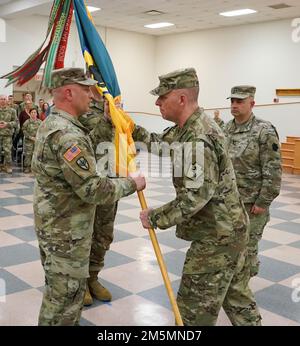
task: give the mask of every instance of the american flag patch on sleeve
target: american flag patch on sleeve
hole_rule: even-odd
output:
[[[71,161],[81,153],[81,152],[80,148],[76,145],[74,145],[69,149],[68,149],[66,153],[64,155],[65,159],[70,162]]]

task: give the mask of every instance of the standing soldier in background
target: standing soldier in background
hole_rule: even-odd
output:
[[[37,105],[33,103],[32,96],[33,95],[29,92],[27,92],[23,94],[23,102],[20,103],[18,107],[18,113],[17,111],[18,116],[23,112],[25,108],[25,104],[27,103],[31,103],[31,108],[35,108],[38,112],[38,107]]]
[[[198,104],[199,84],[195,69],[188,68],[170,73],[159,77],[160,85],[150,93],[158,96],[156,103],[164,119],[174,122],[175,126],[169,128],[162,134],[150,133],[141,127],[136,126],[132,137],[147,144],[176,143],[191,147],[189,161],[182,162],[180,155],[173,152],[173,182],[176,192],[174,199],[158,208],[144,210],[139,214],[144,228],[155,228],[166,229],[176,225],[176,236],[192,243],[187,252],[177,299],[178,304],[184,324],[188,326],[198,326],[215,325],[222,305],[233,325],[260,325],[261,318],[253,295],[248,285],[250,275],[249,270],[245,265],[246,249],[248,238],[248,216],[239,195],[231,161],[227,151],[225,138],[222,131]],[[175,172],[178,166],[182,173],[179,177]],[[199,151],[195,150],[196,145],[200,147]]]
[[[214,121],[218,124],[220,128],[223,128],[224,124],[224,122],[220,117],[220,112],[219,110],[215,110],[214,113]]]
[[[250,240],[248,246],[248,254],[251,276],[257,275],[259,269],[258,250],[258,242],[262,238],[263,230],[270,218],[269,211],[270,204],[279,195],[282,176],[280,147],[278,135],[276,129],[270,122],[259,119],[253,114],[252,110],[255,104],[254,98],[256,89],[254,86],[246,86],[245,85],[232,87],[230,97],[231,101],[231,112],[234,118],[225,125],[224,131],[228,138],[229,153],[231,157],[236,175],[238,188],[244,203],[250,219]]]
[[[13,135],[19,131],[19,123],[16,112],[13,108],[9,107],[7,101],[7,95],[0,95],[0,142],[1,152],[3,149],[4,155],[4,161],[3,170],[7,173],[12,173],[12,143]]]
[[[92,79],[88,79],[81,68],[67,68],[53,71],[51,76],[52,80],[52,93],[55,105],[51,110],[51,114],[41,125],[38,130],[32,163],[32,170],[35,175],[34,199],[33,204],[34,208],[35,228],[39,244],[41,259],[45,274],[45,289],[39,317],[39,325],[78,325],[80,319],[87,279],[89,275],[89,260],[92,238],[96,205],[114,204],[118,199],[145,188],[145,179],[140,176],[115,179],[103,178],[98,175],[93,144],[88,130],[79,122],[78,117],[88,112],[92,96],[89,86],[97,84]]]
[[[32,109],[29,111],[30,115],[30,119],[26,120],[23,125],[23,132],[24,136],[23,143],[23,154],[25,155],[24,164],[24,170],[23,168],[24,173],[30,173],[31,171],[31,164],[35,143],[37,130],[42,122],[41,120],[37,118],[37,113],[36,109]]]
[[[17,114],[18,109],[18,105],[15,103],[14,102],[13,95],[9,95],[8,98],[8,106],[14,109],[15,109],[15,110]]]
[[[111,301],[112,296],[108,289],[103,286],[98,280],[98,275],[104,266],[104,259],[106,252],[109,248],[113,240],[114,222],[117,210],[117,201],[113,204],[103,205],[96,207],[96,210],[92,240],[89,269],[89,277],[87,281],[87,285],[84,300],[84,305],[89,307],[93,302],[93,297],[101,301]],[[104,116],[104,99],[99,99],[100,95],[95,90],[93,99],[90,105],[90,111],[78,118],[79,120],[90,132],[96,128],[104,130],[97,137],[97,142],[93,143],[95,148],[97,162],[101,159],[102,155],[97,152],[97,145],[101,142],[111,142],[113,138],[113,129],[107,128],[107,120]],[[99,174],[102,175],[100,170]]]

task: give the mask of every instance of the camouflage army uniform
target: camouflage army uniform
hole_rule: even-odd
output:
[[[117,210],[117,201],[116,203],[97,206],[96,210],[92,243],[89,268],[90,274],[90,278],[95,278],[104,266],[104,260],[105,254],[113,240],[114,222]],[[94,146],[96,153],[96,159],[97,161],[101,159],[103,155],[99,154],[96,149],[98,144],[101,142],[111,142],[113,138],[113,131],[110,124],[109,126],[104,117],[104,110],[103,103],[92,101],[90,107],[91,111],[83,116],[79,117],[79,121],[90,131],[94,130],[94,134],[93,138],[94,142]],[[99,133],[99,128],[102,131]],[[102,172],[99,172],[101,176]]]
[[[214,120],[218,125],[220,128],[223,128],[224,124],[225,124],[223,120],[220,118],[214,118]]]
[[[225,148],[225,140],[221,130],[212,119],[205,115],[203,109],[197,109],[195,113],[191,115],[182,128],[177,125],[168,129],[161,135],[150,133],[137,125],[133,134],[135,140],[145,142],[149,147],[152,142],[183,143],[190,142],[204,144],[204,157],[202,165],[193,160],[192,165],[187,168],[183,177],[173,177],[173,183],[176,190],[176,198],[162,206],[151,211],[148,218],[154,228],[165,229],[176,225],[176,236],[192,242],[187,252],[180,286],[177,298],[178,305],[185,325],[195,326],[204,325],[212,325],[216,323],[219,311],[222,305],[233,325],[259,325],[261,318],[257,309],[254,297],[248,286],[249,276],[249,271],[245,266],[245,250],[248,239],[248,218],[237,189],[234,173],[230,159]],[[175,154],[172,158],[173,164],[173,170],[176,163]]]
[[[35,140],[37,131],[42,121],[38,119],[34,120],[30,119],[26,120],[23,125],[22,130],[24,134],[23,151],[25,155],[24,164],[24,168],[30,168],[31,166],[32,157],[35,144]]]
[[[73,325],[79,322],[86,286],[86,279],[89,275],[89,260],[96,204],[111,204],[120,198],[133,193],[136,189],[135,182],[129,178],[111,180],[99,176],[96,171],[96,164],[93,146],[88,130],[74,117],[65,112],[54,108],[51,114],[41,125],[38,130],[32,163],[32,170],[35,174],[36,179],[34,191],[34,206],[35,226],[39,244],[41,257],[46,279],[46,286],[39,318],[39,325]]]
[[[278,195],[280,191],[281,179],[281,158],[278,135],[276,130],[271,123],[257,118],[252,113],[249,119],[246,123],[239,125],[233,120],[227,123],[224,129],[225,134],[228,138],[229,152],[232,161],[236,176],[238,188],[250,219],[250,240],[248,246],[249,263],[252,277],[258,273],[259,268],[258,251],[258,241],[262,238],[263,230],[269,219],[269,207],[271,203]],[[265,208],[267,212],[260,214],[254,214],[249,212],[254,204],[261,208]]]
[[[25,101],[21,102],[18,106],[18,110],[17,112],[18,116],[25,110],[25,106],[26,102]],[[36,109],[38,113],[38,107],[32,100],[32,107],[30,108]]]
[[[14,134],[14,133],[19,131],[19,122],[17,117],[16,112],[13,108],[9,107],[0,107],[0,122],[3,121],[9,124],[6,128],[0,128],[0,146],[1,148],[4,152],[4,165],[8,167],[11,166],[12,158],[12,138]]]

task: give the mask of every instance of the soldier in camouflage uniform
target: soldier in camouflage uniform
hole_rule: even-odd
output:
[[[112,204],[119,199],[145,187],[145,181],[143,177],[112,179],[100,177],[97,173],[95,155],[91,138],[89,132],[78,120],[79,116],[87,112],[91,97],[90,86],[96,82],[87,78],[82,69],[76,68],[54,70],[52,74],[52,92],[55,104],[50,116],[42,123],[38,130],[32,163],[32,170],[35,175],[34,199],[33,203],[34,209],[35,225],[45,277],[45,290],[39,317],[39,325],[75,325],[79,323],[86,286],[86,280],[89,275],[89,260],[96,205]]]
[[[19,131],[19,123],[16,112],[15,110],[7,105],[7,96],[3,95],[0,95],[0,146],[4,153],[4,161],[3,170],[7,173],[12,173],[12,169],[11,165],[12,161],[12,138],[14,134]]]
[[[9,107],[13,108],[13,110],[14,108],[17,114],[18,109],[18,105],[15,103],[14,102],[13,96],[11,95],[9,95],[8,98],[8,103],[7,103]]]
[[[24,135],[23,146],[23,152],[25,156],[24,163],[24,173],[30,173],[31,171],[31,164],[35,143],[37,130],[42,122],[41,120],[37,118],[37,113],[36,109],[31,109],[30,112],[30,119],[26,120],[23,125],[22,130]]]
[[[223,128],[224,124],[224,122],[220,117],[220,112],[219,110],[215,110],[214,113],[214,121],[218,124],[220,128]]]
[[[260,325],[261,318],[253,295],[248,285],[250,272],[245,265],[246,247],[248,240],[248,216],[239,195],[231,161],[226,149],[225,137],[219,127],[198,105],[199,84],[196,72],[192,67],[170,73],[159,77],[160,85],[150,93],[159,96],[156,102],[164,119],[172,121],[177,125],[168,129],[162,134],[150,133],[137,125],[133,134],[135,140],[143,141],[149,145],[153,142],[181,143],[199,145],[200,153],[192,150],[188,156],[191,160],[184,164],[183,174],[179,177],[174,174],[180,164],[177,159],[181,155],[173,155],[173,182],[176,192],[175,199],[156,209],[146,209],[139,214],[144,228],[156,228],[165,229],[176,225],[176,236],[192,243],[187,252],[177,299],[178,305],[185,325],[192,326],[215,325],[222,305],[233,325]],[[197,160],[195,154],[200,154]]]
[[[94,230],[92,240],[89,269],[89,277],[87,281],[87,286],[83,305],[88,306],[93,303],[93,297],[101,301],[111,301],[112,296],[108,289],[103,286],[98,280],[98,275],[104,266],[104,259],[106,252],[109,248],[113,240],[114,222],[117,210],[117,201],[116,203],[98,206],[96,207],[96,211],[94,225]],[[107,120],[104,116],[104,101],[100,100],[98,101],[94,99],[90,104],[90,111],[79,118],[79,121],[90,131],[94,130],[97,126],[103,129],[101,137],[96,139],[101,142],[112,141],[113,136],[113,132],[110,126],[107,126]],[[96,154],[97,163],[103,156],[96,149],[96,148],[100,142],[94,143]],[[98,170],[101,177],[104,173],[100,170],[99,172],[100,167],[98,165]]]
[[[262,236],[264,228],[269,220],[269,207],[271,203],[278,195],[280,191],[282,170],[281,167],[281,158],[279,140],[277,132],[274,126],[269,122],[258,118],[253,114],[252,110],[255,103],[254,99],[256,88],[253,86],[242,85],[233,87],[229,97],[231,100],[231,111],[234,119],[227,123],[223,129],[228,139],[229,150],[236,176],[238,188],[244,203],[250,219],[250,240],[248,246],[248,259],[252,276],[256,275],[259,269],[258,250],[258,243]]]

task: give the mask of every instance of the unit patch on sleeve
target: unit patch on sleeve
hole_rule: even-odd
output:
[[[89,164],[87,160],[83,157],[80,157],[76,162],[79,167],[85,170],[89,170]]]
[[[81,153],[81,152],[80,148],[76,145],[74,145],[69,149],[68,149],[66,153],[64,155],[65,159],[69,162],[70,162]]]

